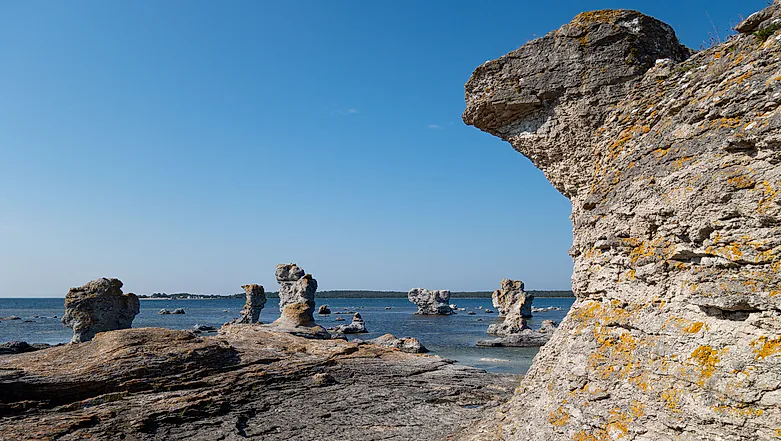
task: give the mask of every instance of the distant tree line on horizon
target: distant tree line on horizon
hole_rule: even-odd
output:
[[[407,292],[391,291],[350,290],[331,290],[316,293],[316,298],[407,298]],[[154,293],[150,295],[138,295],[139,298],[166,299],[211,299],[244,298],[246,294],[240,293],[223,295],[219,294],[163,293]],[[574,296],[571,290],[531,290],[527,291],[537,297],[572,297]],[[485,291],[463,292],[459,291],[457,292],[451,292],[451,298],[491,298],[493,291]],[[266,292],[266,296],[270,298],[278,298],[278,292]]]

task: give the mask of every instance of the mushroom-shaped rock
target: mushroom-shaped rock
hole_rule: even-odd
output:
[[[328,332],[322,327],[316,324],[313,316],[315,305],[315,295],[317,288],[317,281],[309,274],[305,274],[301,268],[294,264],[279,264],[276,270],[276,277],[280,287],[279,294],[280,318],[273,322],[272,326],[282,331],[309,338],[330,338]]]
[[[89,282],[81,287],[70,289],[65,298],[65,313],[61,320],[64,325],[73,329],[74,335],[71,342],[76,343],[89,341],[99,332],[130,328],[133,320],[140,310],[140,303],[138,298],[134,293],[123,294],[121,288],[124,284],[116,278],[101,278]]]
[[[492,304],[497,309],[500,316],[505,316],[509,314],[511,309],[517,304],[521,316],[525,318],[532,318],[532,304],[535,296],[524,291],[524,283],[519,280],[511,280],[506,278],[501,281],[501,288],[493,292],[492,297]]]
[[[528,157],[571,202],[573,275],[572,288],[576,301],[547,344],[541,348],[515,397],[503,407],[501,418],[491,416],[457,439],[481,439],[481,434],[499,434],[506,440],[610,439],[659,440],[675,439],[770,440],[780,426],[779,387],[781,328],[781,109],[779,105],[781,58],[778,15],[780,4],[776,4],[737,28],[741,32],[723,43],[690,56],[668,25],[634,11],[597,11],[578,15],[572,22],[500,58],[479,66],[466,86],[465,122],[507,140],[514,149]],[[640,413],[624,412],[642,404]],[[593,391],[608,391],[596,398]]]
[[[414,314],[433,315],[448,315],[453,313],[449,305],[450,294],[450,290],[435,290],[431,291],[427,289],[419,288],[414,288],[408,292],[408,297],[409,301],[415,304],[419,309]]]
[[[263,286],[256,284],[242,285],[242,287],[245,291],[246,295],[245,305],[240,313],[240,317],[234,323],[247,324],[257,323],[262,310],[267,300],[265,294]]]

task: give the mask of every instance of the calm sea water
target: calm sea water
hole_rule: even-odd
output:
[[[493,309],[490,299],[450,299],[457,305],[477,313],[469,316],[464,310],[450,316],[415,316],[416,307],[404,298],[383,299],[373,298],[351,299],[337,299],[317,298],[317,305],[328,304],[333,313],[328,316],[315,316],[318,323],[327,328],[350,322],[351,315],[333,314],[342,311],[359,311],[366,323],[369,334],[352,335],[347,338],[369,339],[388,333],[401,337],[406,336],[415,337],[433,353],[469,365],[495,372],[525,373],[537,352],[537,348],[484,348],[474,346],[478,340],[492,337],[485,334],[487,326],[498,321],[497,314],[483,313],[484,308]],[[0,299],[0,317],[18,316],[26,320],[0,321],[0,342],[15,340],[55,344],[69,341],[73,332],[61,324],[60,318],[64,312],[63,299]],[[161,327],[175,329],[188,329],[198,323],[218,327],[236,317],[243,306],[244,299],[219,299],[215,300],[142,300],[140,313],[133,322],[133,327]],[[535,298],[534,307],[559,306],[562,310],[535,314],[529,321],[531,328],[538,328],[542,320],[550,319],[560,323],[573,303],[574,298]],[[268,323],[279,317],[278,299],[268,299],[260,317],[261,322]],[[160,315],[156,312],[161,309],[185,308],[185,315]],[[334,321],[338,317],[345,317],[345,322]]]

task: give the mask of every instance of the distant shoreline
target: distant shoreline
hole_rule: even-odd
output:
[[[334,290],[330,291],[317,292],[315,296],[317,298],[407,298],[407,292],[389,291],[359,291]],[[246,296],[244,293],[225,295],[210,295],[183,293],[165,294],[167,293],[156,293],[151,295],[139,295],[140,300],[215,300],[237,298],[242,299]],[[572,291],[559,290],[541,291],[531,290],[527,292],[539,298],[574,298]],[[492,298],[492,291],[478,291],[476,292],[451,292],[451,298]],[[278,298],[278,292],[266,292],[267,298]]]

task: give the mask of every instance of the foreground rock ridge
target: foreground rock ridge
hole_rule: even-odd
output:
[[[336,340],[310,340],[287,333],[271,332],[256,324],[225,325],[215,337],[199,337],[187,332],[156,328],[130,329],[99,333],[92,341],[21,354],[0,356],[0,440],[56,439],[65,441],[86,439],[107,440],[218,440],[381,440],[441,439],[475,421],[483,411],[509,398],[518,379],[513,375],[490,374],[437,357],[402,352],[416,350],[408,344],[397,345],[400,349]]]
[[[781,6],[775,4],[737,28],[743,32],[724,43],[694,55],[679,44],[671,27],[635,11],[598,11],[578,15],[571,23],[502,57],[478,67],[466,85],[465,122],[507,140],[517,150],[529,158],[572,203],[575,304],[550,341],[541,350],[513,399],[460,437],[472,440],[772,440],[781,436],[781,134],[781,36],[777,33]]]
[[[121,289],[124,284],[117,278],[99,278],[77,288],[71,288],[66,295],[65,302],[65,312],[61,320],[64,325],[73,329],[74,335],[71,342],[76,343],[89,341],[99,332],[130,328],[134,318],[140,311],[140,301],[134,293],[124,294]]]

